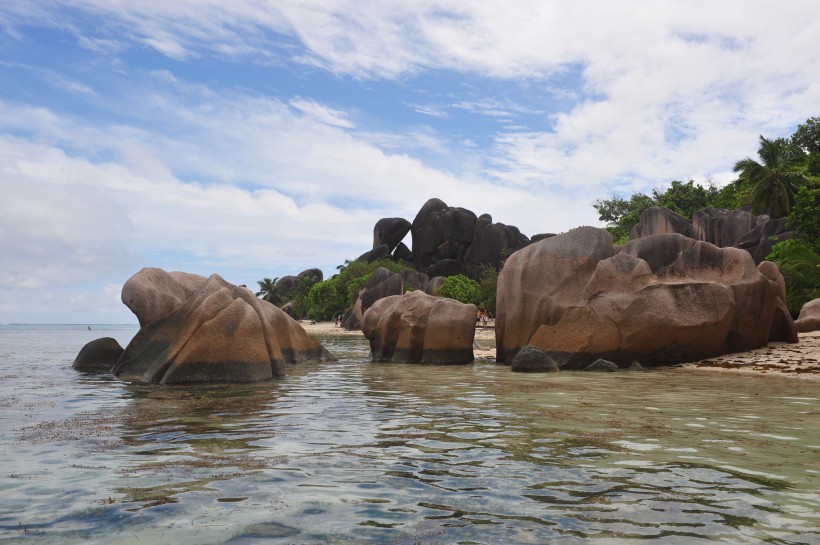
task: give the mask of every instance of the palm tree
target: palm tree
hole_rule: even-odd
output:
[[[277,285],[279,278],[272,279],[267,277],[262,280],[257,282],[259,286],[260,290],[255,293],[256,297],[261,297],[262,299],[275,305],[280,306],[282,302],[283,295],[280,289]]]
[[[806,181],[806,177],[795,171],[795,158],[788,156],[786,141],[782,139],[768,140],[761,135],[758,153],[762,164],[748,157],[736,163],[733,170],[739,173],[739,179],[746,183],[750,187],[749,200],[755,214],[764,212],[775,218],[787,216],[790,211],[794,201],[794,196],[800,183]]]

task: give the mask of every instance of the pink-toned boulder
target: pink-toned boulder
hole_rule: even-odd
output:
[[[122,301],[138,318],[140,326],[144,326],[170,313],[183,305],[188,298],[206,282],[206,278],[198,275],[175,271],[170,273],[158,268],[143,268],[130,278],[123,287],[121,294]]]
[[[647,366],[688,361],[765,346],[771,340],[796,340],[794,326],[782,300],[777,268],[764,267],[766,275],[758,270],[749,252],[733,248],[721,248],[677,234],[660,234],[633,240],[621,248],[614,247],[609,233],[601,229],[584,227],[534,243],[510,256],[498,279],[496,330],[498,360],[509,362],[523,345],[536,346],[551,355],[562,368],[579,369],[602,357],[625,367],[636,360]]]
[[[820,330],[820,299],[815,299],[804,304],[795,323],[797,330],[802,333]]]
[[[212,275],[177,308],[142,327],[126,349],[113,371],[115,375],[126,380],[167,384],[206,382],[248,382],[264,380],[283,376],[285,365],[311,361],[333,361],[333,357],[293,319],[272,304],[258,299],[248,289],[230,284],[217,275]]]
[[[460,364],[470,363],[474,360],[473,347],[477,309],[475,305],[461,303],[455,300],[427,295],[420,290],[399,295],[389,296],[378,300],[363,315],[362,332],[370,342],[373,361],[378,362]]]

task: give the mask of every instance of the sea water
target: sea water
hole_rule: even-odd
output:
[[[641,373],[515,374],[489,361],[463,366],[371,364],[366,340],[357,336],[321,338],[339,363],[291,368],[286,379],[262,384],[169,387],[125,383],[109,375],[78,373],[70,366],[79,349],[92,339],[110,335],[125,345],[138,329],[132,326],[46,326],[2,325],[0,329],[0,543],[346,544],[531,543],[581,544],[660,543],[820,543],[820,393],[817,382],[788,378],[711,374],[671,369]]]

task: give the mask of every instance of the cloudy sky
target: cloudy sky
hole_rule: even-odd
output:
[[[676,179],[730,181],[732,163],[756,152],[758,135],[786,136],[809,117],[820,115],[820,11],[810,1],[569,1],[285,0],[3,0],[0,11],[0,322],[136,323],[118,297],[123,282],[144,265],[221,276],[240,285],[320,266],[330,276],[338,264],[371,248],[373,224],[382,217],[412,217],[431,196],[517,226],[527,235],[599,224],[591,203],[597,198],[661,187]]]

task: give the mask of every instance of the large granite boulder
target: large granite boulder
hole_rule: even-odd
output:
[[[780,218],[778,219],[768,219],[761,222],[752,229],[746,233],[736,242],[735,246],[744,249],[750,253],[756,263],[762,263],[771,252],[774,244],[781,241],[789,239],[793,232],[787,227],[787,218]]]
[[[121,301],[137,316],[140,326],[144,326],[166,315],[180,307],[190,296],[206,282],[206,278],[198,275],[175,271],[170,273],[158,268],[143,268],[130,278],[124,285],[121,292]]]
[[[381,362],[460,364],[470,363],[474,360],[473,347],[477,307],[449,299],[430,296],[418,290],[401,295],[391,296],[378,301],[365,312],[361,329],[370,342],[373,361]]]
[[[765,346],[770,339],[783,336],[782,327],[794,327],[782,301],[778,284],[759,271],[748,253],[735,248],[724,249],[677,234],[664,234],[634,239],[621,248],[614,247],[609,233],[601,229],[582,227],[558,236],[542,240],[514,253],[507,261],[498,279],[496,330],[498,360],[509,362],[523,345],[537,346],[550,354],[562,368],[580,369],[602,358],[624,366],[635,360],[651,365],[690,361]]]
[[[377,300],[394,295],[400,295],[409,289],[421,291],[433,295],[436,289],[441,283],[431,283],[430,278],[425,274],[409,268],[403,269],[399,274],[382,267],[375,269],[361,291],[354,306],[344,321],[345,329],[351,331],[361,329],[363,315]]]
[[[660,207],[650,207],[640,214],[639,223],[634,226],[629,235],[629,240],[660,234],[670,234],[674,233],[683,235],[687,237],[693,237],[693,226],[691,221],[683,216],[671,210]]]
[[[440,220],[441,213],[448,207],[441,199],[434,198],[428,200],[421,208],[411,224],[412,250],[416,267],[421,270],[425,269],[440,259],[439,252],[439,247],[446,242],[446,235]]]
[[[752,213],[750,207],[746,207],[734,210],[722,209],[711,206],[695,212],[692,219],[693,229],[693,238],[711,243],[720,247],[734,247],[743,236],[758,225],[770,219],[767,215],[759,216]]]
[[[110,372],[121,356],[124,350],[116,340],[110,337],[104,337],[89,342],[80,350],[73,363],[73,368],[80,371],[97,372]]]
[[[820,299],[815,299],[804,304],[795,323],[797,330],[802,333],[820,330]]]
[[[390,247],[386,244],[382,244],[363,254],[358,257],[355,261],[360,261],[368,263],[371,263],[376,260],[381,259],[388,258],[390,255]]]
[[[361,327],[362,319],[365,312],[378,300],[393,295],[401,295],[403,292],[403,279],[401,273],[395,273],[383,267],[378,267],[372,273],[360,292],[356,302],[344,322],[344,328],[349,331],[359,330]]]
[[[373,234],[373,250],[382,245],[387,245],[391,253],[398,246],[410,230],[411,226],[410,222],[403,218],[384,218],[379,220],[374,227]]]
[[[492,223],[491,217],[489,222],[477,222],[472,243],[465,254],[464,259],[467,263],[477,265],[490,265],[497,268],[505,256],[529,244],[530,240],[515,227],[499,223]]]
[[[246,382],[266,380],[283,375],[285,365],[311,361],[333,361],[332,357],[317,340],[307,334],[298,323],[272,304],[258,299],[248,289],[230,284],[217,275],[212,275],[176,309],[142,327],[126,348],[113,370],[115,375],[126,380],[167,384],[205,382]]]

